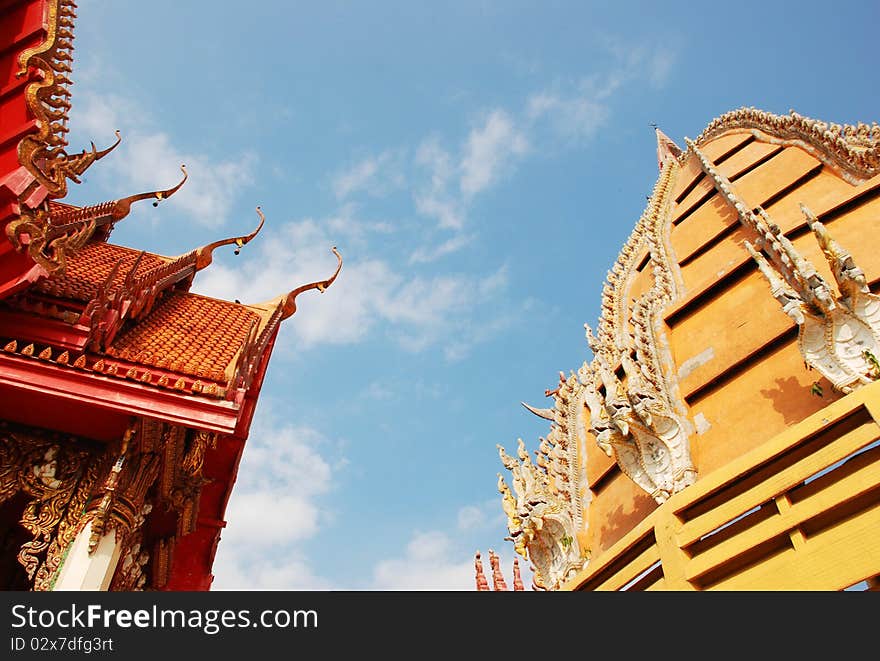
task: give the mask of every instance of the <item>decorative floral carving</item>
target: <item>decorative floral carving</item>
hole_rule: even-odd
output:
[[[606,352],[599,346],[587,326],[587,338],[596,356],[592,367],[585,367],[579,372],[585,388],[585,398],[591,417],[590,430],[594,435],[600,448],[610,456],[615,458],[622,471],[660,504],[695,481],[696,474],[690,455],[687,423],[657,388],[654,379],[646,378],[646,371],[630,359],[626,351],[619,355],[626,375],[626,384],[620,381],[609,365]],[[604,385],[604,398],[598,389]]]
[[[116,530],[117,540],[123,539],[137,524],[147,491],[152,486],[159,474],[159,454],[151,452],[142,452],[138,444],[131,441],[137,430],[137,424],[133,423],[126,431],[122,439],[118,455],[104,482],[97,505],[90,507],[87,516],[92,521],[92,531],[89,541],[89,553],[93,553],[97,547],[101,537],[112,530]]]
[[[3,425],[0,429],[0,503],[20,492],[26,493],[31,499],[26,507],[20,523],[33,535],[33,539],[22,546],[17,558],[38,590],[48,589],[50,577],[59,564],[64,542],[71,540],[82,514],[82,508],[89,495],[100,465],[101,453],[84,442],[74,438],[63,438],[33,429],[13,428]]]
[[[110,591],[143,591],[146,581],[150,556],[148,551],[143,548],[143,525],[152,508],[151,503],[145,503],[136,519],[132,530],[123,543],[124,547],[119,563],[109,588]]]

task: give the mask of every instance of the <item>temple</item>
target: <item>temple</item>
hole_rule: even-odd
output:
[[[338,263],[335,273],[264,302],[244,304],[195,295],[189,291],[196,274],[211,264],[214,250],[233,245],[236,252],[255,237],[264,223],[259,206],[257,229],[168,257],[108,242],[115,224],[126,218],[133,204],[149,200],[155,205],[175,194],[187,178],[186,166],[173,186],[80,207],[64,203],[68,185],[110,153],[116,145],[69,154],[67,138],[71,97],[75,4],[70,0],[0,0],[0,257],[0,588],[20,590],[207,590],[226,509],[269,360],[281,323],[295,313],[297,295],[310,290],[324,291],[339,275],[343,260],[333,247]],[[112,167],[112,157],[95,167]]]
[[[876,589],[880,586],[880,303],[880,250],[880,125],[840,125],[807,118],[795,112],[782,116],[746,107],[717,118],[695,140],[684,139],[684,148],[656,129],[659,176],[649,201],[603,284],[599,322],[585,328],[585,360],[544,392],[547,404],[523,404],[528,411],[547,420],[550,428],[531,453],[519,438],[515,457],[498,445],[503,471],[497,479],[513,549],[532,564],[535,590],[821,590]]]

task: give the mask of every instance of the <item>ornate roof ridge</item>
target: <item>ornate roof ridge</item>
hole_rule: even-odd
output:
[[[699,146],[729,131],[738,129],[763,132],[784,144],[799,146],[834,168],[852,184],[880,174],[880,126],[875,121],[870,125],[860,122],[854,125],[827,122],[807,117],[791,109],[788,115],[778,115],[752,107],[743,107],[726,113],[712,120],[693,142]],[[678,158],[682,164],[687,157],[689,149]]]
[[[60,275],[65,272],[67,256],[84,246],[93,235],[98,227],[109,227],[102,238],[105,242],[115,222],[128,216],[133,202],[154,197],[154,207],[161,200],[166,199],[178,191],[187,179],[185,165],[181,165],[183,179],[172,188],[141,193],[116,200],[83,207],[70,206],[55,211],[40,209],[29,211],[23,207],[19,218],[7,224],[5,231],[10,242],[19,251],[26,250],[30,258],[44,269],[49,277]]]

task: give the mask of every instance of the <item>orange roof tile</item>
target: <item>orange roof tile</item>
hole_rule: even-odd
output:
[[[67,259],[66,273],[58,277],[42,280],[33,286],[35,290],[50,295],[87,302],[96,296],[99,288],[106,280],[116,263],[121,259],[122,263],[113,282],[116,286],[121,284],[139,255],[140,251],[125,247],[106,243],[90,243]],[[145,253],[138,268],[139,275],[165,264],[167,260],[150,253]]]
[[[187,293],[174,293],[154,308],[146,319],[119,334],[106,353],[113,357],[178,373],[219,382],[226,382],[225,370],[245,343],[251,330],[260,320],[259,315],[241,305]]]

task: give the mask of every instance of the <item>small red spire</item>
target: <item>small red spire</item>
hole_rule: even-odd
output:
[[[495,554],[493,550],[489,549],[490,564],[492,569],[493,579],[493,587],[495,591],[509,591],[500,568],[499,561],[499,556]]]
[[[518,558],[514,557],[513,566],[513,587],[514,591],[524,591],[524,585],[522,581]]]
[[[475,555],[476,586],[478,591],[490,591],[487,580],[484,573],[480,552],[478,550]]]

